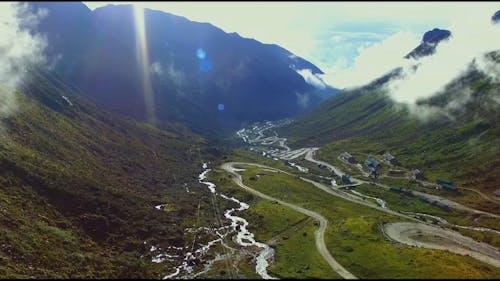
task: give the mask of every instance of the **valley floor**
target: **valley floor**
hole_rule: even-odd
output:
[[[213,196],[214,213],[227,218],[226,222],[220,221],[219,229],[214,231],[219,237],[205,245],[205,254],[216,257],[205,263],[204,271],[197,271],[196,266],[188,267],[189,255],[185,255],[184,262],[165,278],[199,277],[204,278],[348,278],[493,278],[500,275],[500,235],[498,222],[499,214],[492,210],[479,210],[447,198],[446,194],[428,188],[436,185],[422,180],[408,182],[406,176],[390,176],[386,171],[374,179],[363,166],[349,163],[339,156],[337,162],[333,164],[317,159],[318,148],[301,148],[293,150],[286,145],[286,138],[279,137],[273,129],[287,122],[257,124],[236,133],[249,148],[235,151],[227,161],[209,170],[205,163],[199,181],[207,186]],[[395,182],[408,187],[402,191],[393,189]],[[227,205],[231,201],[240,206]],[[490,202],[498,204],[493,197]]]

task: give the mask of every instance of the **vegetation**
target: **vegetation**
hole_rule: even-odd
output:
[[[500,85],[484,75],[477,72],[471,71],[456,81],[441,94],[431,99],[421,102],[422,106],[431,106],[439,112],[425,120],[411,115],[408,109],[391,101],[385,90],[379,85],[373,85],[350,91],[344,91],[326,101],[316,110],[302,116],[289,126],[278,130],[280,135],[287,136],[292,146],[322,146],[319,154],[320,158],[332,163],[336,162],[336,157],[345,151],[360,155],[375,155],[382,151],[388,151],[398,159],[405,168],[410,169],[418,168],[423,171],[430,181],[434,181],[438,178],[449,178],[458,185],[477,189],[491,196],[498,186],[500,177],[499,162],[500,148],[496,143],[500,136],[499,117],[494,106],[498,97],[497,89]],[[450,101],[463,97],[464,93],[470,93],[470,97],[460,109],[451,109],[447,106]],[[483,200],[475,202],[474,207],[491,210],[491,205]],[[467,197],[456,199],[465,202]]]
[[[30,80],[16,95],[19,109],[16,115],[2,119],[3,130],[0,139],[0,275],[5,278],[134,278],[158,278],[167,264],[158,265],[151,262],[149,247],[153,244],[184,246],[183,218],[195,215],[195,196],[186,193],[184,185],[197,185],[195,176],[199,171],[202,159],[211,159],[205,141],[176,124],[169,124],[171,130],[161,130],[99,109],[57,78],[47,73],[32,71]],[[166,203],[170,207],[160,212],[153,206]],[[63,94],[71,103],[64,101]]]
[[[320,213],[328,219],[332,225],[328,227],[325,237],[327,245],[331,253],[340,263],[357,276],[363,278],[489,278],[499,274],[498,269],[468,257],[452,254],[444,251],[420,249],[403,246],[398,246],[387,240],[378,228],[384,223],[403,220],[402,219],[329,195],[311,185],[296,178],[280,173],[270,173],[253,181],[249,178],[265,172],[255,167],[248,167],[243,174],[244,183],[266,194]]]
[[[236,214],[246,219],[249,223],[248,230],[255,234],[256,241],[270,244],[275,250],[275,260],[268,269],[268,273],[279,278],[318,278],[323,279],[340,278],[328,265],[323,259],[316,249],[314,238],[314,233],[317,228],[312,220],[303,215],[278,204],[256,197],[251,194],[244,191],[233,182],[227,174],[219,170],[214,170],[209,179],[217,185],[217,189],[223,193],[234,197],[250,205],[250,208],[242,212]],[[252,278],[252,273],[248,271],[248,265],[250,261],[237,263],[239,270],[246,276]],[[261,174],[271,173],[267,171]],[[251,264],[255,264],[254,260]]]

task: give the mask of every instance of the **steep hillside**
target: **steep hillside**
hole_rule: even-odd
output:
[[[334,158],[345,151],[373,154],[388,150],[401,161],[405,167],[423,169],[432,181],[439,177],[448,177],[459,183],[466,183],[492,194],[500,183],[500,148],[497,143],[500,136],[499,113],[500,84],[481,72],[470,70],[450,84],[444,92],[429,99],[420,102],[420,107],[432,110],[435,113],[426,119],[418,118],[405,107],[394,103],[390,98],[384,85],[392,76],[376,81],[368,86],[354,90],[343,92],[325,102],[316,110],[299,118],[288,127],[281,130],[280,134],[287,136],[294,146],[305,145],[323,146],[322,150],[327,158]],[[489,60],[499,62],[498,53],[492,53]]]
[[[18,106],[17,114],[1,119],[0,149],[0,271],[3,278],[133,278],[158,278],[157,269],[148,254],[152,243],[166,243],[179,246],[184,246],[184,219],[194,215],[193,197],[185,192],[185,185],[196,184],[196,177],[201,161],[210,159],[204,140],[180,125],[168,124],[169,130],[162,131],[148,125],[124,118],[100,109],[50,73],[39,71],[32,71],[28,80],[16,94]],[[168,211],[160,211],[154,207],[159,204],[168,204]]]
[[[289,117],[307,111],[332,94],[333,89],[319,90],[307,83],[297,70],[308,69],[314,74],[323,73],[316,66],[276,45],[263,44],[255,40],[240,37],[236,32],[229,34],[210,24],[189,21],[185,18],[145,8],[143,17],[137,14],[132,5],[110,5],[91,11],[82,3],[61,3],[41,2],[31,4],[34,9],[39,8],[47,10],[49,14],[41,20],[37,30],[49,38],[48,57],[56,60],[56,69],[65,81],[80,88],[98,103],[113,111],[141,120],[154,121],[176,120],[188,124],[194,131],[210,135],[218,134],[221,130],[238,128],[248,122]]]

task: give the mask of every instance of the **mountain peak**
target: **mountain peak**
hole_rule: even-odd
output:
[[[433,54],[438,43],[449,38],[451,36],[451,32],[447,30],[436,28],[431,30],[424,33],[421,44],[414,49],[403,58],[412,58],[416,59]]]
[[[492,18],[493,23],[498,23],[496,22],[500,21],[500,10],[499,10],[492,16],[491,20]]]
[[[433,28],[435,29],[428,31],[424,33],[422,40],[422,42],[429,43],[436,43],[440,42],[440,41],[448,38],[451,34],[451,32],[447,30],[437,28]]]

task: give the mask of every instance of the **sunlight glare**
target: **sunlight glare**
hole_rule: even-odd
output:
[[[154,125],[155,124],[154,101],[154,95],[152,86],[151,79],[149,72],[149,56],[148,52],[145,25],[144,8],[134,5],[134,15],[136,38],[136,55],[139,66],[141,78],[142,88],[142,93],[144,97],[145,110],[146,116],[146,120],[150,123]]]

